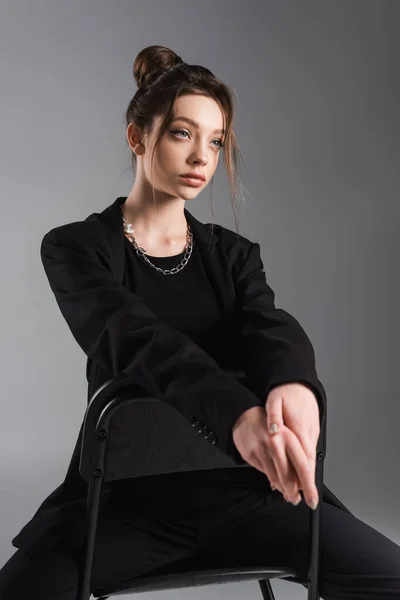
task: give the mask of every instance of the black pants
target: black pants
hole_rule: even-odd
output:
[[[234,475],[229,469],[206,473],[166,475],[144,478],[122,482],[99,516],[92,582],[93,587],[120,582],[172,562],[206,553],[225,563],[259,564],[293,567],[300,576],[292,584],[306,586],[308,566],[309,509],[303,500],[297,507],[286,503],[279,492],[271,492],[267,478],[255,469],[244,469]],[[320,594],[324,600],[367,600],[400,599],[400,547],[370,526],[343,510],[323,502],[322,545],[322,580]],[[67,523],[64,540],[48,549],[17,550],[0,571],[0,600],[76,600],[79,562],[82,539],[83,513]]]

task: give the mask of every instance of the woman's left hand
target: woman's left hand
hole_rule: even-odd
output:
[[[289,500],[299,499],[299,490],[302,489],[306,502],[310,505],[311,499],[315,498],[318,504],[318,492],[315,482],[316,448],[320,432],[319,408],[315,395],[310,388],[300,383],[296,382],[281,385],[273,388],[266,399],[267,426],[270,439],[271,455],[274,461],[279,482]],[[271,433],[270,427],[275,422],[278,426],[277,432]]]

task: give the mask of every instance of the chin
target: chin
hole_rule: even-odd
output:
[[[179,190],[179,196],[183,199],[187,199],[189,200],[194,198],[198,196],[200,192],[204,188],[192,188],[188,187],[183,191],[183,189]]]

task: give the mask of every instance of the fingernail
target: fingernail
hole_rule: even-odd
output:
[[[314,510],[315,510],[317,506],[317,499],[315,498],[313,498],[311,499],[309,504],[313,511]]]
[[[278,424],[276,423],[272,423],[274,424],[271,424],[269,431],[272,434],[276,433],[278,430]]]

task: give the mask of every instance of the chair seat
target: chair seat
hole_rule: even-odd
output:
[[[271,567],[260,565],[244,566],[232,564],[228,566],[222,563],[216,565],[215,556],[212,560],[205,557],[194,556],[169,564],[113,586],[109,586],[93,589],[93,595],[98,598],[102,596],[115,595],[126,593],[136,593],[161,590],[194,587],[243,581],[291,577],[295,577],[297,572],[286,567]]]

